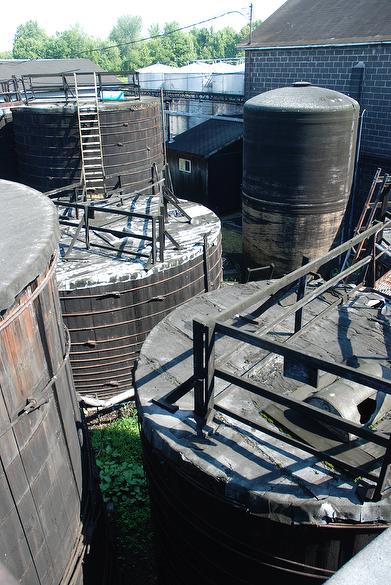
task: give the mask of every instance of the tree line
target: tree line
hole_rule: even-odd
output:
[[[168,22],[161,26],[155,23],[148,29],[148,40],[142,40],[142,19],[138,16],[125,15],[118,18],[107,39],[99,39],[89,35],[77,24],[63,31],[50,35],[35,21],[28,21],[18,26],[14,37],[12,51],[0,54],[0,58],[28,59],[47,58],[89,58],[105,70],[118,71],[133,70],[158,62],[174,66],[181,66],[198,59],[211,59],[234,58],[241,55],[237,45],[248,38],[249,27],[245,26],[239,32],[228,26],[216,32],[213,28],[193,28],[188,31],[178,30],[179,26],[176,22]]]

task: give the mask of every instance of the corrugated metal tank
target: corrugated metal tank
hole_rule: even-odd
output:
[[[350,193],[353,177],[359,106],[356,101],[342,94],[328,89],[312,86],[305,82],[296,82],[293,86],[269,91],[248,100],[244,107],[243,184],[243,256],[249,266],[258,267],[275,264],[274,276],[280,276],[293,270],[302,264],[303,256],[313,259],[320,256],[341,241],[343,221]]]
[[[215,93],[243,94],[244,90],[244,67],[241,65],[233,65],[231,64],[218,62],[212,65],[212,91]]]
[[[2,210],[0,221],[0,434],[0,560],[15,578],[24,585],[53,585],[73,583],[79,585],[83,582],[83,551],[85,547],[81,521],[82,481],[81,449],[77,427],[80,422],[80,413],[75,395],[69,360],[69,342],[64,330],[55,276],[56,256],[59,235],[56,210],[50,201],[37,192],[22,185],[0,180],[0,199]]]
[[[80,147],[77,111],[75,105],[48,104],[44,106],[27,106],[15,108],[13,112],[15,139],[20,181],[44,192],[79,181],[80,175]],[[146,97],[140,100],[100,103],[99,108],[105,173],[108,178],[106,182],[108,189],[115,187],[121,174],[121,184],[135,190],[144,188],[151,183],[151,169],[154,162],[161,170],[163,162],[162,137],[160,106],[158,100]]]
[[[139,76],[139,82],[141,89],[159,89],[164,86],[166,78],[172,71],[176,71],[176,68],[161,63],[157,63],[138,70]]]

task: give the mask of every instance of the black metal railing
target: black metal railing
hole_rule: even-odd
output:
[[[181,206],[177,199],[164,185],[164,179],[158,179],[156,174],[155,179],[150,185],[136,191],[127,192],[126,187],[121,187],[121,177],[119,176],[117,182],[118,187],[106,193],[106,199],[97,202],[86,200],[82,182],[74,183],[45,193],[59,209],[59,224],[75,228],[66,252],[62,258],[68,259],[82,231],[84,232],[84,241],[85,249],[97,248],[112,252],[116,256],[124,254],[147,259],[150,264],[164,261],[166,245],[166,240],[170,241],[177,250],[181,246],[167,230],[168,205],[174,207],[189,223],[192,219]],[[142,233],[100,225],[91,224],[91,220],[95,218],[95,214],[113,215],[127,218],[127,220],[140,219],[147,223]],[[158,198],[158,213],[143,213],[124,209],[125,203],[144,193]],[[106,239],[110,235],[123,240],[130,238],[151,243],[150,253],[129,249],[125,245],[115,246]],[[91,241],[91,233],[100,238],[104,239],[106,243],[99,243]],[[69,216],[69,210],[74,210],[74,218]]]
[[[67,103],[76,99],[74,72],[68,72],[48,74],[24,74],[19,77],[13,76],[9,79],[0,81],[0,101],[22,101],[27,105],[33,102],[49,102],[54,101]],[[97,84],[98,101],[104,101],[107,97],[107,92],[123,92],[125,98],[141,100],[139,80],[139,73],[134,71],[124,71],[118,72],[107,71],[103,72],[95,72]],[[79,97],[95,92],[95,87],[93,78],[94,72],[77,72]]]
[[[386,219],[378,223],[334,249],[321,258],[308,263],[282,278],[268,284],[265,289],[254,293],[241,302],[205,321],[193,320],[193,374],[185,382],[154,402],[174,413],[179,407],[174,403],[193,389],[194,393],[194,415],[200,435],[215,412],[219,412],[312,454],[345,470],[357,477],[369,479],[373,483],[365,494],[368,499],[379,500],[390,486],[391,440],[388,435],[353,422],[311,405],[278,393],[258,383],[231,373],[216,362],[215,355],[216,336],[227,336],[265,351],[283,358],[283,376],[317,387],[319,371],[323,371],[391,395],[391,382],[347,366],[313,356],[294,347],[290,344],[272,340],[264,336],[290,316],[294,315],[294,330],[287,341],[291,341],[342,301],[341,297],[303,326],[303,311],[305,306],[333,287],[355,275],[359,275],[353,286],[353,292],[363,283],[372,285],[375,278],[377,261],[387,250],[378,251],[377,240],[385,229],[391,229],[391,223],[388,213]],[[343,461],[330,450],[322,451],[290,436],[273,429],[260,418],[250,420],[241,414],[223,407],[220,402],[222,395],[229,391],[229,386],[219,393],[219,402],[215,401],[215,379],[221,380],[275,403],[295,410],[332,428],[349,432],[355,436],[384,447],[385,452],[381,460],[380,472],[376,473],[366,467],[360,468]],[[363,241],[367,242],[367,255],[306,294],[306,285],[308,277],[330,261],[344,256],[346,252]],[[297,298],[294,304],[281,310],[280,315],[259,329],[256,334],[246,332],[225,322],[235,318],[260,325],[259,318],[280,299],[282,294],[290,290],[296,291]],[[251,307],[251,314],[243,313]]]
[[[20,102],[22,99],[21,89],[18,80],[14,75],[11,79],[0,80],[0,109],[4,105],[9,105],[15,102]]]

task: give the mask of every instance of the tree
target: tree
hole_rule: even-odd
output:
[[[248,24],[243,27],[242,28],[239,33],[240,38],[240,42],[249,42],[250,31],[250,27]],[[252,29],[253,31],[257,28],[262,24],[262,20],[257,20],[252,23]]]
[[[214,46],[214,50],[215,58],[236,58],[238,51],[237,46],[240,41],[240,35],[231,27],[226,27],[221,30],[215,33]]]
[[[142,20],[140,16],[123,15],[118,18],[109,36],[110,41],[118,46],[121,59],[121,66],[122,70],[131,70],[137,67],[140,60],[140,47],[134,43],[139,39],[140,39],[142,27]]]
[[[0,60],[3,60],[12,59],[12,51],[4,51],[0,52]]]
[[[12,56],[16,59],[36,59],[45,57],[46,48],[48,37],[45,31],[40,27],[36,21],[32,21],[30,20],[22,24],[17,27],[13,43]]]
[[[157,36],[162,34],[159,24],[155,23],[150,26],[148,30],[149,37],[159,37],[157,38],[151,38],[147,43],[150,60],[150,64],[157,63],[166,63],[166,56],[162,42],[162,38]]]
[[[162,47],[163,62],[169,65],[174,65],[181,66],[196,59],[196,53],[192,34],[177,30],[180,24],[174,22],[165,23],[163,31],[164,35],[161,39]]]
[[[193,28],[190,32],[191,36],[192,35],[197,59],[211,59],[215,58],[213,48],[213,42],[214,32],[213,28]]]
[[[112,47],[110,42],[96,39],[94,44],[94,48],[99,50],[95,50],[85,55],[85,56],[101,67],[105,71],[121,71],[121,58],[119,50],[117,47]]]
[[[70,58],[89,57],[89,51],[95,47],[96,41],[91,37],[87,35],[79,25],[75,25],[61,32],[56,32],[55,35],[49,38],[46,44],[46,58]]]

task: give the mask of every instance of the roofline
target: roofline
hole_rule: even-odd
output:
[[[243,134],[242,136],[236,137],[225,143],[220,147],[215,148],[214,150],[203,155],[202,154],[190,153],[185,150],[181,150],[171,149],[169,141],[166,143],[168,151],[169,149],[171,152],[175,152],[180,155],[184,155],[197,158],[197,159],[208,160],[212,156],[224,148],[229,146],[238,141],[243,139]]]
[[[289,49],[293,49],[314,48],[318,47],[322,48],[337,47],[362,46],[373,45],[386,45],[391,44],[391,40],[386,41],[370,41],[362,42],[328,43],[322,44],[314,43],[310,44],[292,45],[275,45],[258,47],[256,46],[241,46],[240,48],[246,51],[251,50],[261,51],[266,50]]]

